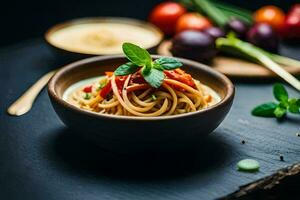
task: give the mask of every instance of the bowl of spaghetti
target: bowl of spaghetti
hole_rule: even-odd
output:
[[[164,57],[150,54],[137,46],[128,43],[122,46],[126,56],[121,55],[101,56],[86,59],[69,64],[58,71],[48,84],[48,93],[55,111],[63,122],[76,133],[98,144],[102,147],[116,151],[127,152],[160,151],[165,150],[186,149],[198,144],[202,139],[218,127],[229,111],[234,97],[234,86],[227,77],[205,65],[185,59]]]

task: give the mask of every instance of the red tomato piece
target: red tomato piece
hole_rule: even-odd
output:
[[[110,80],[106,85],[106,86],[101,89],[100,94],[101,97],[106,98],[108,94],[112,91],[111,82]]]
[[[86,87],[82,90],[86,93],[91,93],[92,91],[92,86],[88,86]]]
[[[113,76],[114,72],[108,71],[104,73],[106,74],[105,75],[109,77]]]
[[[180,69],[177,69],[173,70],[165,70],[164,72],[168,79],[169,78],[175,80],[176,80],[192,87],[195,88],[195,84],[193,79],[191,75],[187,73]]]

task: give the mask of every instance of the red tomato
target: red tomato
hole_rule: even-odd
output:
[[[92,86],[88,86],[86,87],[82,90],[86,93],[91,93],[92,91]]]
[[[126,80],[127,76],[116,76],[115,80],[118,90],[119,93],[121,94],[124,84],[125,80]],[[108,94],[112,91],[111,81],[109,81],[107,85],[103,88],[101,89],[100,94],[101,97],[106,98]]]
[[[168,78],[179,81],[192,87],[195,88],[195,84],[193,79],[191,75],[187,73],[180,69],[176,69],[174,70],[165,70],[164,72],[167,77]]]
[[[275,6],[271,5],[267,6],[262,7],[255,12],[253,17],[255,22],[258,23],[266,23],[272,26],[275,30],[279,31],[282,27],[284,23],[285,17],[285,15],[283,11],[279,8]]]
[[[300,39],[300,4],[295,4],[295,5],[291,7],[287,15],[286,14],[285,22],[284,26],[282,30],[282,35],[284,38],[285,39]]]
[[[110,93],[112,89],[111,85],[111,81],[109,81],[106,85],[106,86],[102,88],[100,92],[100,96],[103,98],[107,98],[105,97]]]
[[[179,18],[176,24],[176,33],[178,33],[185,30],[196,30],[201,31],[210,27],[212,27],[212,23],[209,20],[209,19],[203,16],[198,13],[186,13]]]
[[[115,80],[116,82],[117,87],[120,94],[122,93],[122,91],[125,81],[127,77],[128,76],[117,76]]]
[[[183,6],[177,3],[173,2],[165,2],[158,4],[151,12],[149,17],[149,21],[158,27],[167,35],[171,35],[175,33],[175,29],[176,23],[180,16],[184,14],[186,10]]]

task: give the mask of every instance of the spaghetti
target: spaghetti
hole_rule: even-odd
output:
[[[91,83],[86,83],[70,92],[66,97],[66,101],[80,108],[99,113],[105,114],[131,116],[150,117],[169,115],[174,115],[198,111],[206,108],[219,102],[220,100],[219,96],[210,88],[199,81],[194,79],[187,73],[180,69],[176,69],[174,70],[164,71],[165,78],[161,86],[158,88],[151,87],[141,75],[140,71],[124,76],[115,76],[113,72],[107,72],[106,76],[102,77]]]

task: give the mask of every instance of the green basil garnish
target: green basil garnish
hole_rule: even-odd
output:
[[[182,66],[182,63],[177,59],[169,57],[164,57],[157,59],[153,62],[151,56],[148,51],[136,45],[129,43],[123,43],[122,48],[124,53],[130,62],[125,63],[117,68],[114,73],[117,76],[122,76],[130,74],[136,73],[140,67],[141,69],[141,73],[144,78],[152,87],[156,88],[160,87],[165,77],[163,70],[173,70]]]
[[[300,99],[296,98],[290,98],[289,100],[289,96],[287,91],[282,84],[276,83],[273,87],[273,94],[278,103],[273,102],[261,104],[261,105],[255,107],[252,111],[252,115],[256,116],[265,117],[272,117],[281,118],[285,116],[287,112],[293,113],[296,114],[300,114]]]

